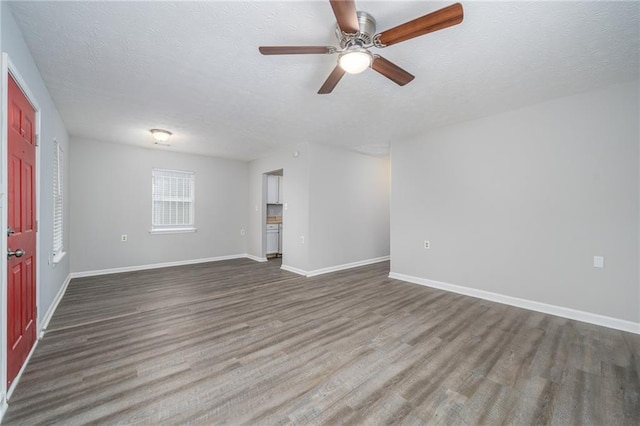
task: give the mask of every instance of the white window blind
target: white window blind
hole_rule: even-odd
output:
[[[194,183],[195,177],[193,172],[187,171],[170,170],[153,168],[152,173],[152,231],[190,230],[194,230]]]
[[[60,256],[63,251],[63,152],[58,142],[54,138],[53,145],[53,246],[52,253],[54,259]]]

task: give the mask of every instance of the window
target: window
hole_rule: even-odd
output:
[[[53,236],[52,259],[52,263],[58,263],[64,255],[63,248],[63,151],[56,139],[53,142]]]
[[[152,173],[152,233],[173,232],[195,232],[194,221],[194,172],[160,169],[153,168]]]

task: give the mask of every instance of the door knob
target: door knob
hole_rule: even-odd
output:
[[[20,257],[22,257],[25,253],[25,251],[21,249],[16,249],[18,250],[12,251],[9,247],[7,250],[7,257],[9,258],[13,256]]]

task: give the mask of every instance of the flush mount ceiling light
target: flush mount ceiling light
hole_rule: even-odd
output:
[[[172,134],[171,132],[166,130],[160,129],[151,129],[150,131],[156,141],[162,142],[166,142]]]

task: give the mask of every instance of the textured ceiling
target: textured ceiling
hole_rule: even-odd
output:
[[[71,136],[152,147],[149,128],[166,128],[173,132],[170,150],[248,160],[264,156],[275,148],[306,141],[338,145],[363,152],[384,153],[391,141],[407,138],[434,127],[475,118],[598,87],[639,77],[639,2],[462,2],[466,16],[460,25],[376,51],[416,76],[407,86],[400,87],[370,69],[359,75],[346,75],[331,95],[315,94],[335,65],[335,55],[261,56],[258,45],[336,45],[333,14],[328,1],[210,2],[13,2],[11,8]],[[453,2],[356,1],[357,8],[373,14],[378,24],[378,32],[445,6]]]

